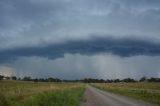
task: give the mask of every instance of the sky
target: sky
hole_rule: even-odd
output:
[[[54,77],[64,79],[73,79],[94,78],[111,79],[120,78],[120,79],[129,77],[138,79],[144,76],[149,77],[160,77],[160,4],[160,0],[22,0],[0,0],[0,74],[8,76],[12,76],[13,75],[19,77],[30,76],[36,78],[41,78]]]

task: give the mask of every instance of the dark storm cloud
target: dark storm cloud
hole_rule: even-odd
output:
[[[131,35],[135,35],[139,38],[152,38],[151,42],[155,41],[159,42],[160,24],[158,23],[160,20],[160,0],[133,0],[135,1],[127,0],[24,0],[26,1],[18,0],[1,0],[0,3],[0,49],[7,49],[21,47],[46,46],[46,45],[69,40],[80,39],[85,39],[92,38],[91,34],[97,34],[97,36],[102,35],[106,36],[111,35],[118,38],[120,37],[124,38],[126,37],[131,37]]]
[[[137,78],[144,75],[149,76],[160,76],[159,70],[160,50],[160,0],[22,0],[0,0],[0,73],[8,74],[7,75],[20,72],[22,76],[27,75],[35,75],[36,77],[54,75],[58,76],[61,78],[79,78],[86,77],[105,78],[106,75],[110,78],[116,77],[119,78],[129,76]]]
[[[79,53],[85,55],[92,55],[102,53],[110,53],[124,57],[132,56],[137,55],[148,55],[153,56],[160,55],[160,44],[158,43],[152,43],[140,40],[126,39],[122,39],[104,38],[93,38],[95,39],[87,40],[83,40],[71,41],[63,43],[50,45],[45,47],[37,47],[23,48],[19,48],[15,49],[7,50],[0,51],[0,58],[1,62],[4,61],[13,60],[19,57],[29,56],[29,57],[33,56],[46,57],[50,59],[54,59],[59,58],[64,56],[64,54],[75,54]]]

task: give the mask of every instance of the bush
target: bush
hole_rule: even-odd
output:
[[[3,94],[0,94],[0,106],[9,106],[9,104],[7,100]]]

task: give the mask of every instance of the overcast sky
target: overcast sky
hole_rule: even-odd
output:
[[[64,79],[79,79],[88,77],[95,78],[111,79],[118,78],[125,78],[130,77],[135,78],[139,78],[143,76],[152,77],[160,77],[160,0],[22,0],[0,0],[0,74],[5,75],[15,75],[19,77],[27,76],[38,77],[56,77]]]

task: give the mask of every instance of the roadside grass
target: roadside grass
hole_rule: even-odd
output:
[[[101,84],[95,83],[97,84],[90,84],[93,86],[102,90],[104,90],[118,94],[126,96],[140,100],[141,100],[152,103],[157,104],[160,106],[160,83],[106,83]]]
[[[84,84],[76,83],[39,83],[19,81],[0,81],[0,106],[79,106],[80,102],[82,101],[84,92],[85,89]]]

